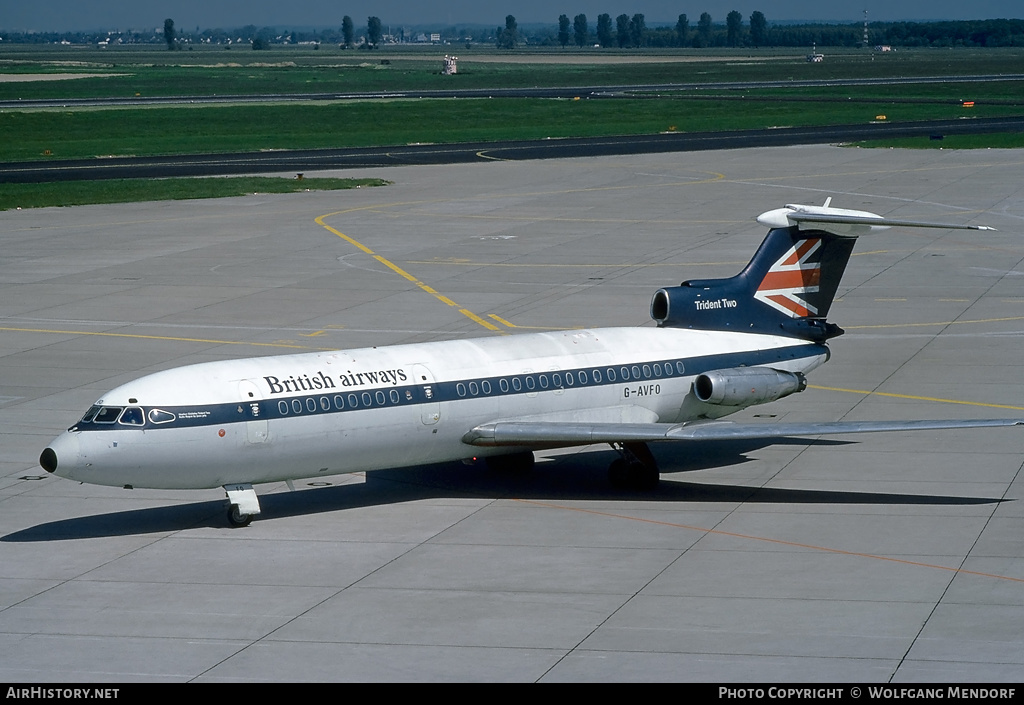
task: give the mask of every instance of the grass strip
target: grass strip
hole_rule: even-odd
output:
[[[968,112],[957,104],[917,103],[880,105],[855,101],[793,102],[776,99],[737,102],[715,99],[564,100],[558,99],[492,99],[363,101],[328,104],[304,104],[21,112],[0,112],[0,160],[9,162],[110,156],[216,153],[278,149],[336,148],[424,143],[447,143],[642,134],[673,130],[681,132],[734,130],[792,126],[868,123],[883,113],[889,122],[1021,115],[1022,105],[980,105]]]
[[[0,210],[93,204],[167,200],[178,200],[240,196],[258,193],[287,193],[318,190],[337,190],[386,185],[392,183],[382,179],[303,178],[251,177],[219,178],[120,179],[26,184],[0,184]]]
[[[321,49],[275,47],[271,52],[196,46],[195,51],[169,52],[158,47],[128,46],[107,49],[21,45],[0,46],[0,71],[7,73],[79,73],[108,75],[69,81],[0,82],[0,100],[118,96],[220,95],[397,91],[423,89],[620,85],[892,77],[1024,73],[1024,49],[1018,47],[971,49],[915,49],[881,54],[861,49],[828,48],[825,63],[809,64],[800,49],[618,50],[534,50],[524,47],[514,52],[499,53],[490,48],[438,47],[406,48],[399,51],[344,51],[326,45]],[[442,56],[455,50],[461,57],[456,76],[441,76]]]

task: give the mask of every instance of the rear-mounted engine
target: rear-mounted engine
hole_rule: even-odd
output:
[[[694,382],[694,394],[702,402],[725,406],[743,407],[773,401],[797,392],[803,391],[806,387],[806,379],[803,374],[777,370],[764,367],[748,367],[746,368],[731,368],[711,371],[698,375]]]
[[[666,287],[655,292],[650,308],[651,317],[662,327],[694,328],[698,329],[765,333],[799,338],[816,342],[823,342],[844,332],[840,327],[821,318],[806,317],[800,318],[790,318],[753,311],[751,300],[743,295],[730,280],[699,280],[684,282],[679,287]]]

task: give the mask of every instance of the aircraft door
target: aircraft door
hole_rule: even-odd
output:
[[[440,405],[437,399],[437,391],[434,377],[427,367],[421,364],[414,364],[412,368],[414,384],[418,387],[425,401],[421,406],[421,420],[424,425],[431,426],[440,422]]]
[[[241,401],[238,407],[239,412],[246,421],[246,442],[253,445],[267,443],[269,439],[268,421],[261,405],[262,396],[258,386],[252,380],[240,380],[239,385],[239,394]]]

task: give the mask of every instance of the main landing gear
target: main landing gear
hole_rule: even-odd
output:
[[[489,470],[496,472],[515,474],[527,474],[533,470],[535,462],[535,457],[532,451],[524,451],[516,453],[503,455],[489,456],[485,458],[485,462]]]
[[[254,517],[261,512],[257,495],[251,484],[233,484],[224,486],[228,498],[227,518],[230,525],[234,527],[244,527],[249,525]]]
[[[619,453],[620,457],[613,461],[609,467],[609,480],[613,487],[623,489],[653,490],[659,485],[660,475],[655,458],[646,443],[614,443],[610,445]]]

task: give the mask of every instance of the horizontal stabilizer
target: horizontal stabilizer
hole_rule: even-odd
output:
[[[824,206],[789,204],[784,207],[766,212],[757,217],[757,222],[771,228],[787,228],[795,226],[800,230],[820,230],[841,236],[854,237],[884,230],[890,227],[907,227],[975,230],[996,230],[990,226],[953,224],[885,218],[870,212],[836,208],[830,206],[831,199],[827,199]]]
[[[574,445],[597,443],[676,441],[689,440],[736,440],[812,436],[837,434],[989,427],[1024,426],[1024,419],[988,419],[984,420],[940,420],[853,422],[827,422],[742,424],[725,421],[698,421],[675,424],[653,423],[563,423],[551,421],[541,422],[498,422],[477,426],[463,437],[463,442],[475,446],[520,446],[524,447]]]
[[[993,227],[981,225],[939,223],[931,222],[868,217],[862,216],[844,216],[821,214],[792,213],[788,218],[802,228],[806,224],[840,224],[894,227],[936,228],[945,229],[979,230],[994,231]]]

